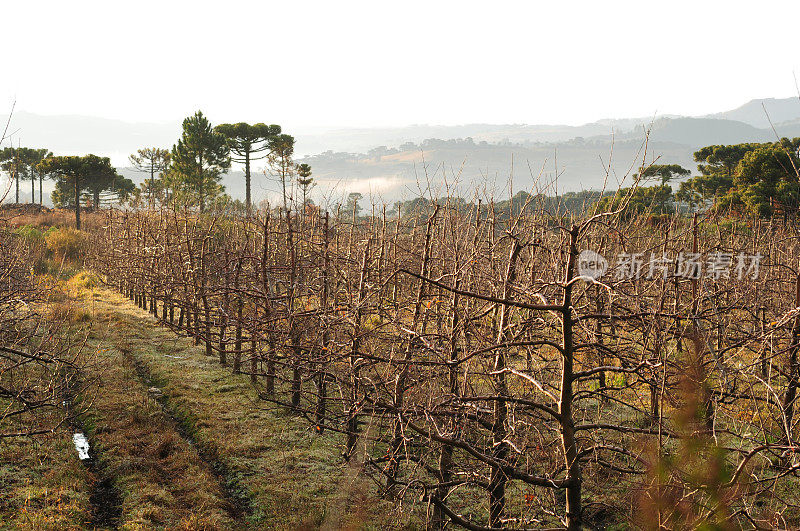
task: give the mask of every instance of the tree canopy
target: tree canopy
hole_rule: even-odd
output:
[[[100,179],[92,180],[81,193],[81,204],[89,204],[95,208],[116,203],[126,202],[130,200],[138,189],[132,180],[118,175],[114,177],[110,176]],[[62,181],[58,181],[54,190],[51,195],[55,207],[74,209],[74,202],[73,191],[69,183]]]
[[[692,172],[676,164],[665,164],[659,165],[653,164],[640,171],[639,176],[644,180],[650,180],[654,178],[660,180],[660,185],[665,185],[675,178],[689,176]]]
[[[702,175],[714,175],[722,173],[728,176],[732,176],[740,160],[744,157],[746,153],[762,145],[757,143],[743,143],[732,145],[715,145],[704,147],[694,153],[694,160],[699,163],[698,168]]]
[[[99,203],[99,192],[112,186],[122,178],[111,165],[109,158],[90,154],[85,156],[54,156],[43,159],[37,166],[37,170],[56,179],[62,190],[70,187],[73,194],[73,205],[75,210],[76,228],[80,230],[81,226],[80,212],[81,208],[81,193],[88,190]]]
[[[733,188],[727,195],[721,206],[726,207],[742,206],[751,213],[763,217],[767,217],[779,212],[785,215],[794,214],[798,209],[798,193],[799,193],[797,168],[799,164],[796,154],[777,145],[759,147],[746,153],[737,165],[734,175]]]
[[[36,169],[37,164],[44,158],[53,155],[47,149],[43,148],[38,149],[26,147],[12,147],[3,148],[0,152],[0,169],[8,173],[16,182],[16,201],[19,202],[19,180],[31,180],[31,203],[35,203],[35,181],[41,177]]]
[[[169,168],[170,162],[170,154],[169,150],[154,147],[139,149],[136,153],[129,156],[129,160],[134,168],[138,171],[148,173],[150,177],[149,180],[141,184],[141,191],[147,194],[149,203],[151,207],[155,204],[156,199],[159,198],[161,188],[156,183],[156,175],[160,175]]]
[[[282,189],[283,205],[284,211],[287,211],[290,198],[289,191],[286,184],[293,184],[291,180],[296,169],[293,160],[295,140],[293,136],[286,134],[281,134],[272,137],[268,142],[269,150],[268,161],[274,175],[276,175],[281,184]]]
[[[201,212],[205,210],[206,203],[224,190],[219,184],[222,174],[230,168],[229,148],[225,136],[221,133],[212,129],[211,125],[201,111],[197,111],[193,116],[186,118],[183,122],[182,136],[172,148],[172,166],[175,176],[184,187],[184,191],[190,194],[199,206]]]
[[[787,216],[796,214],[800,205],[800,191],[798,182],[800,163],[798,156],[799,137],[792,140],[784,138],[777,142],[765,143],[746,143],[734,145],[717,145],[705,147],[694,154],[701,174],[682,183],[677,195],[678,199],[692,205],[710,204],[712,208],[741,212],[764,217],[779,213]]]
[[[233,161],[244,164],[245,170],[245,189],[246,197],[245,201],[248,214],[251,209],[251,162],[265,157],[269,147],[269,140],[281,133],[281,127],[275,124],[269,125],[262,123],[250,124],[241,122],[234,124],[222,124],[215,127],[215,131],[224,135]]]
[[[610,212],[618,210],[622,210],[623,217],[629,217],[635,214],[648,213],[660,215],[676,212],[672,197],[672,188],[668,185],[656,185],[647,187],[641,186],[629,188],[621,188],[616,195],[603,197],[598,202],[595,208],[599,212]]]
[[[302,211],[305,212],[306,205],[309,204],[308,194],[315,185],[314,180],[311,176],[312,174],[312,170],[310,164],[303,163],[296,165],[297,181],[303,197],[302,200]]]

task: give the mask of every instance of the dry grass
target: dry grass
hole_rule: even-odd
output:
[[[11,227],[21,227],[27,225],[43,229],[54,227],[75,227],[75,216],[74,211],[61,209],[45,209],[39,213],[38,207],[30,209],[31,205],[20,205],[28,208],[14,208],[14,205],[4,205],[5,208],[0,209],[0,218]],[[101,226],[106,215],[102,212],[81,212],[82,229],[90,230]]]
[[[88,323],[91,319],[91,314],[81,310],[69,302],[51,302],[46,307],[46,314],[48,319],[52,321],[68,324]]]
[[[83,529],[91,517],[90,492],[90,476],[88,470],[78,461],[71,439],[71,432],[66,429],[60,429],[53,433],[33,438],[6,439],[0,442],[0,529],[40,530],[44,529],[59,530]]]

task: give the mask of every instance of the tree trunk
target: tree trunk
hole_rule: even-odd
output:
[[[250,217],[252,212],[251,197],[251,181],[250,158],[250,152],[248,149],[245,154],[245,169],[246,203],[246,213],[248,218]]]
[[[150,178],[149,201],[149,205],[151,209],[154,207],[154,172],[155,174],[154,161],[156,159],[151,159],[150,170]]]
[[[269,276],[267,270],[269,259],[269,231],[270,215],[269,210],[266,210],[263,228],[263,237],[261,261],[261,273],[262,287],[264,295],[264,318],[267,322],[272,318],[273,314],[270,299],[272,293]],[[266,359],[265,393],[272,398],[275,392],[275,380],[276,376],[275,355],[276,349],[274,336],[271,328],[267,328],[266,333],[267,342]]]
[[[219,338],[219,360],[221,365],[227,365],[227,355],[226,351],[227,343],[226,333],[230,308],[230,299],[231,293],[229,279],[229,269],[230,259],[227,247],[224,251],[224,285],[222,310],[220,313]]]
[[[571,299],[572,283],[577,256],[578,227],[573,227],[570,233],[570,245],[565,282],[564,294],[562,304],[562,337],[563,361],[559,410],[562,432],[562,443],[567,473],[566,479],[568,483],[566,490],[566,523],[569,531],[579,531],[582,525],[581,502],[581,493],[582,475],[580,465],[577,456],[577,443],[575,438],[574,421],[572,412],[573,392],[573,369],[574,355],[572,306]]]
[[[243,303],[240,294],[237,298],[237,321],[235,335],[235,344],[233,372],[238,374],[241,369],[242,347],[243,340],[242,337],[242,321]]]
[[[459,302],[458,293],[454,291],[452,297],[452,313],[450,325],[449,354],[449,382],[450,392],[453,398],[459,396],[458,375],[458,347],[457,342],[459,322],[458,317],[458,306]],[[442,485],[450,482],[453,477],[453,447],[443,443],[439,459],[439,485],[436,490],[436,499],[445,500],[449,491],[448,487]],[[432,520],[433,527],[439,529],[444,528],[447,522],[447,517],[438,504],[434,504]],[[457,438],[458,422],[452,418],[449,423],[450,437]],[[456,273],[455,290],[460,289],[460,277]]]
[[[202,156],[200,156],[198,165],[199,193],[199,209],[201,213],[204,212],[205,205],[204,188],[204,184],[203,165]]]
[[[78,176],[74,176],[74,191],[75,211],[76,229],[81,231],[80,202],[80,187],[79,180]]]
[[[496,375],[495,380],[497,399],[494,404],[492,432],[493,452],[493,458],[502,464],[508,456],[509,447],[506,441],[507,431],[506,427],[508,390],[505,371],[506,367],[505,349],[501,348],[496,351],[493,371]],[[506,497],[506,486],[508,479],[500,466],[492,466],[490,476],[489,491],[490,527],[498,528],[503,526],[502,519],[505,513]],[[502,299],[511,299],[510,286],[515,282],[516,274],[516,262],[522,247],[516,239],[513,239],[506,272],[503,280]],[[507,330],[509,323],[510,308],[504,305],[500,309],[500,314],[496,340],[500,344],[505,343]]]
[[[254,338],[251,341],[250,368],[251,366],[250,374],[250,378],[251,382],[255,383],[257,378],[257,366],[258,362],[257,349],[257,342]]]
[[[302,351],[300,344],[300,335],[294,313],[297,277],[297,260],[294,239],[291,214],[287,211],[286,219],[287,223],[287,238],[286,243],[289,254],[289,291],[287,294],[289,338],[291,345],[291,363],[292,369],[291,392],[291,406],[294,411],[299,411],[301,388],[301,366],[300,366]]]
[[[790,446],[792,439],[792,428],[794,408],[797,394],[800,377],[800,368],[798,365],[798,351],[800,348],[800,317],[796,317],[793,325],[787,370],[787,388],[784,397],[783,405],[786,427],[786,443]],[[798,273],[796,284],[796,294],[795,305],[800,307],[800,273]]]
[[[319,324],[323,327],[322,342],[322,350],[320,354],[321,359],[318,366],[317,385],[316,424],[318,433],[324,432],[324,421],[326,413],[326,393],[327,361],[330,349],[330,336],[327,323],[323,321]],[[323,227],[323,255],[322,288],[320,298],[320,308],[322,315],[326,315],[328,308],[328,280],[329,258],[328,252],[329,238],[329,219],[328,214],[326,211]]]
[[[282,188],[283,200],[284,212],[288,211],[287,195],[286,188],[286,180],[287,178],[285,166],[285,162],[282,158],[281,165],[281,176]]]
[[[219,333],[219,361],[222,366],[227,365],[226,340],[226,323],[227,317],[223,315],[221,318]]]
[[[360,347],[360,340],[362,321],[362,314],[361,303],[364,299],[366,291],[366,283],[368,272],[370,241],[368,238],[365,246],[358,288],[358,299],[355,304],[354,315],[354,322],[349,355],[351,378],[351,403],[347,412],[347,437],[345,458],[349,459],[354,452],[357,440],[358,424],[357,406],[359,390],[359,359],[358,354]]]

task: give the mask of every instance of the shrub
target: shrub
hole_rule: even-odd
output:
[[[27,242],[33,245],[44,244],[45,240],[44,233],[37,228],[31,225],[25,225],[15,229],[13,233]]]
[[[21,253],[20,255],[27,255],[29,261],[32,265],[34,270],[38,273],[37,269],[41,269],[41,263],[45,261],[48,253],[44,233],[36,227],[32,225],[24,225],[15,229],[11,232],[18,246],[16,252]]]
[[[84,250],[86,242],[86,238],[85,233],[71,228],[49,229],[45,234],[47,248],[57,256],[71,259],[78,258]]]
[[[88,271],[81,271],[72,277],[69,282],[72,287],[76,289],[90,289],[94,288],[100,284],[100,278],[95,273]]]

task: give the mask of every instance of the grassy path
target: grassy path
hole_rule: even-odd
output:
[[[86,300],[91,306],[92,324],[87,347],[97,352],[97,363],[93,370],[98,382],[93,396],[83,397],[88,413],[82,421],[105,475],[113,481],[121,500],[121,515],[119,527],[125,529],[217,529],[236,528],[241,518],[209,463],[202,459],[197,449],[176,430],[175,423],[160,405],[155,395],[139,378],[133,359],[120,347],[123,340],[115,310],[102,300]]]
[[[340,529],[416,527],[376,494],[374,486],[342,462],[337,434],[316,435],[306,423],[267,408],[258,398],[245,375],[235,375],[185,338],[179,337],[119,295],[102,289],[84,295],[83,308],[91,317],[90,347],[98,351],[100,380],[86,424],[107,473],[113,478],[123,500],[120,528],[209,529]]]

